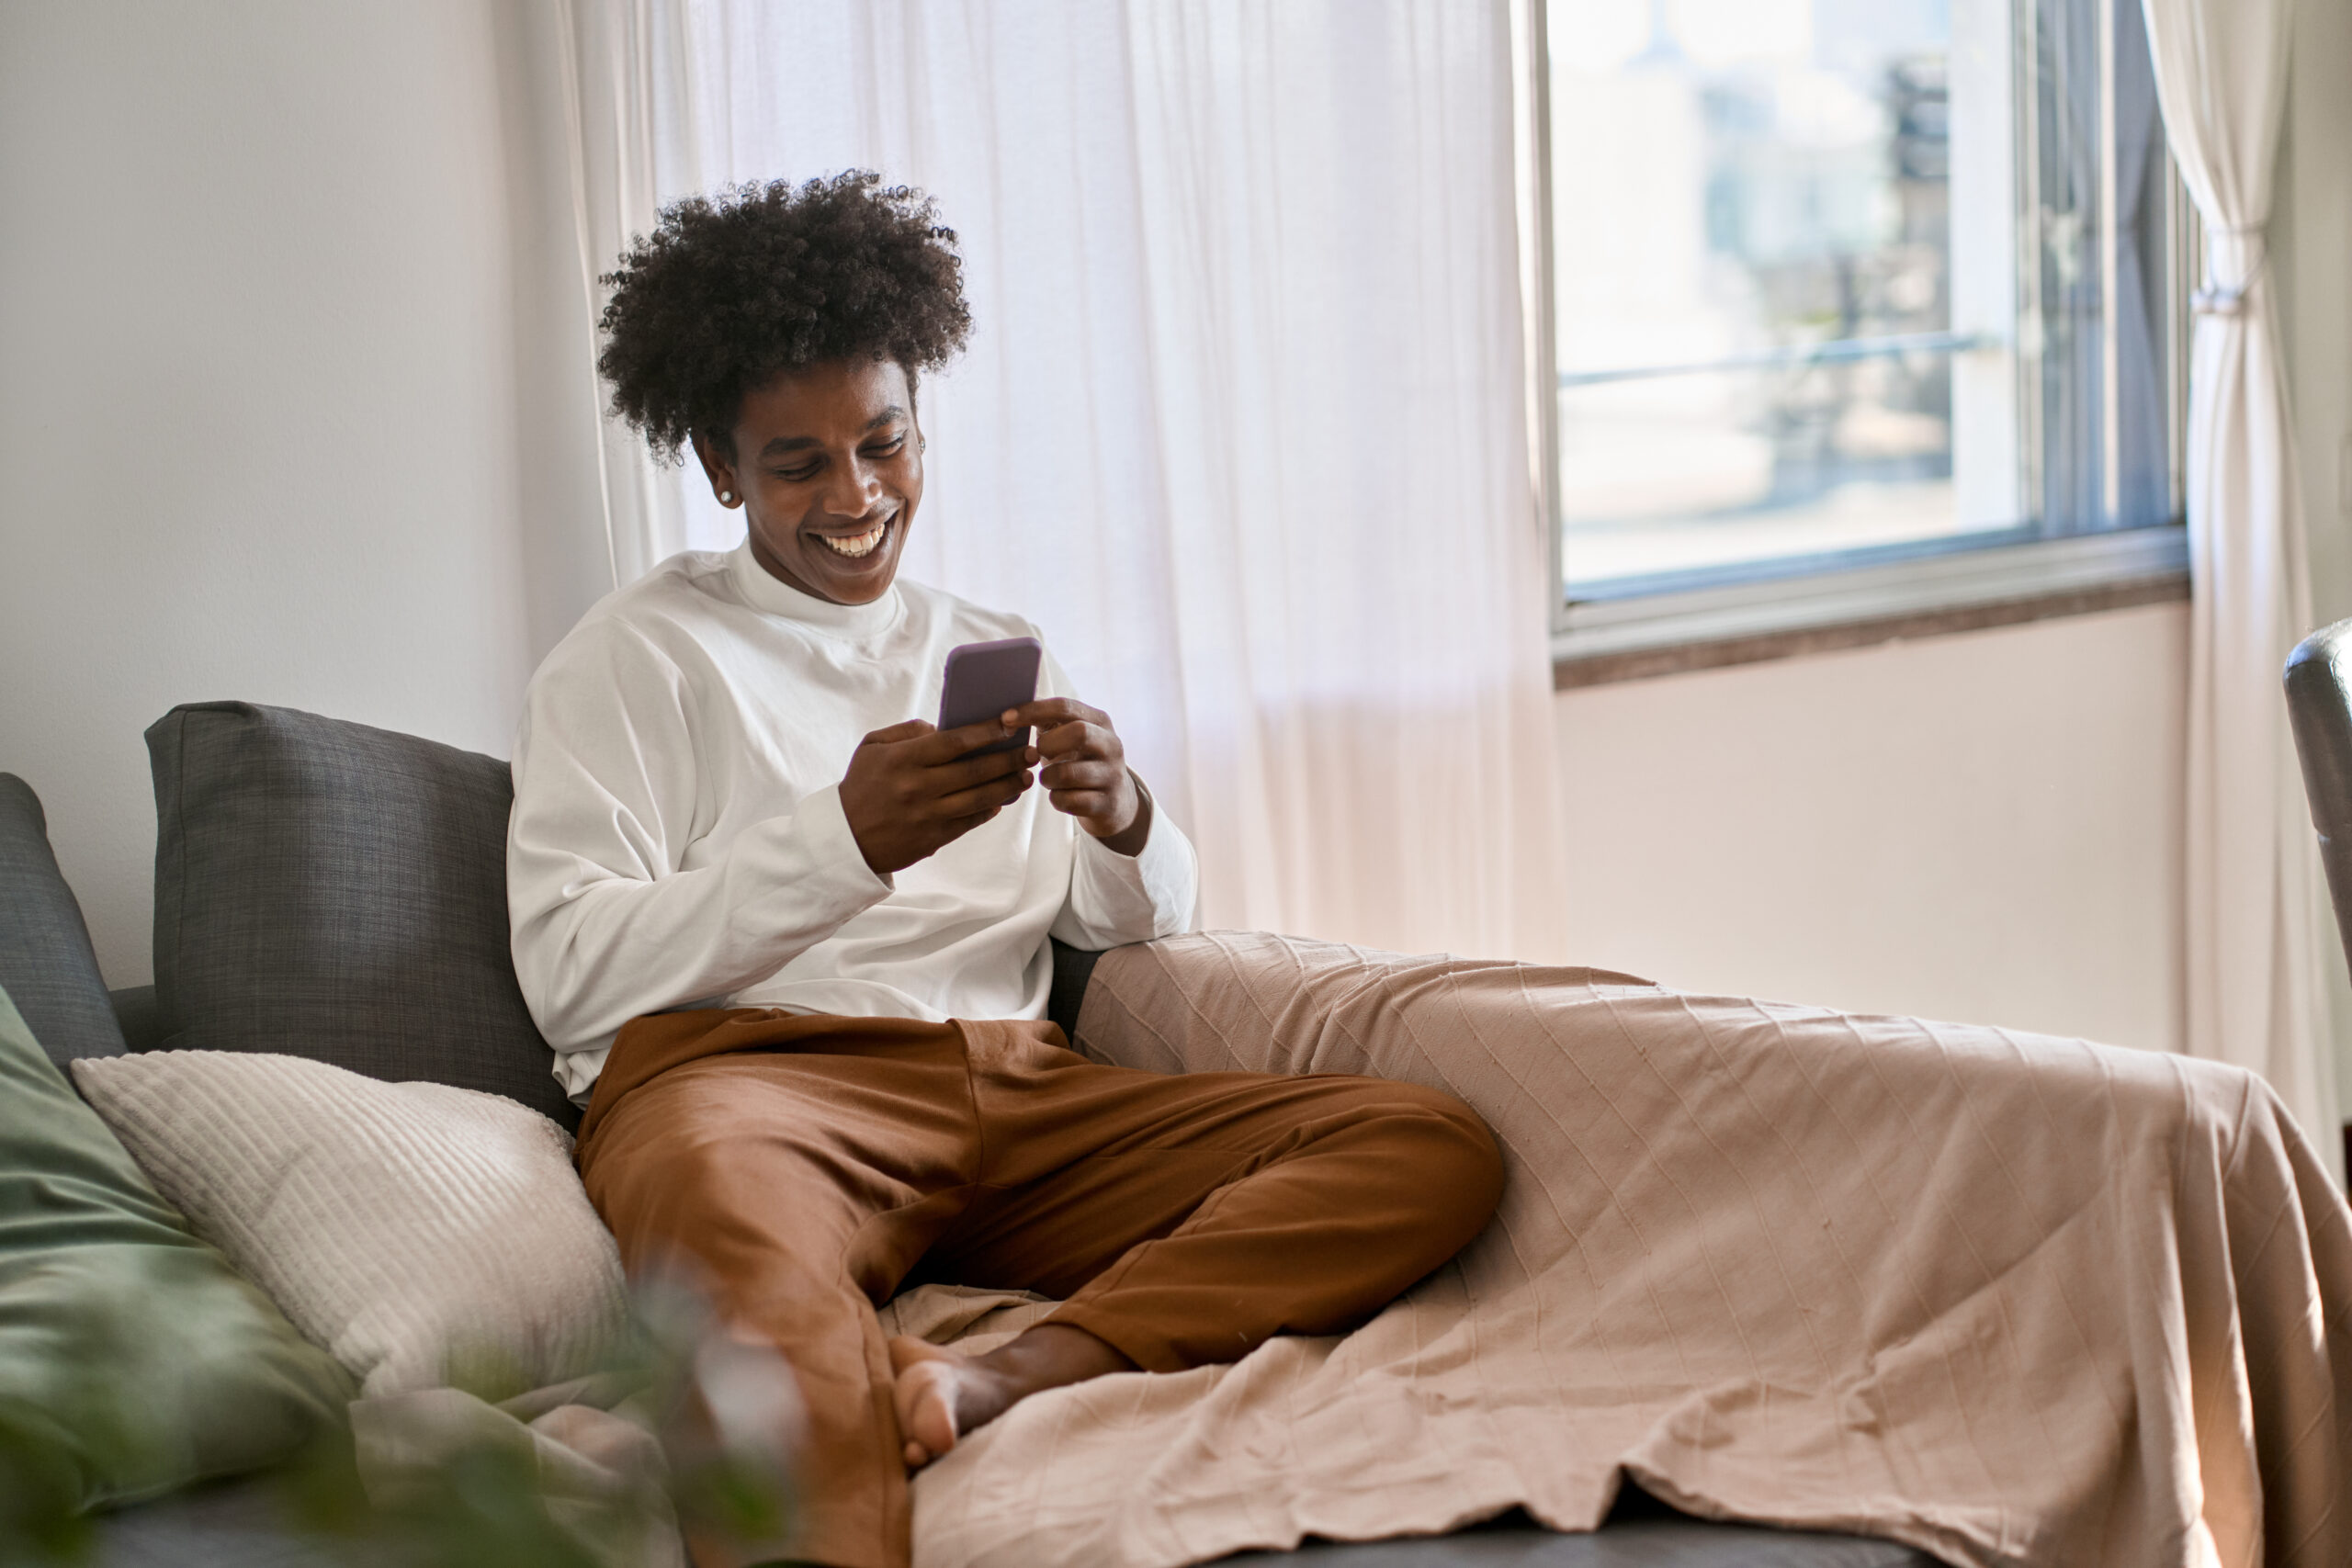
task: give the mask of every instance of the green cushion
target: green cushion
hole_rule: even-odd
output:
[[[31,1452],[51,1489],[83,1508],[155,1495],[199,1479],[249,1470],[287,1458],[341,1419],[353,1386],[334,1360],[303,1339],[262,1292],[245,1281],[157,1194],[129,1154],[48,1059],[6,993],[0,990],[0,1470]]]

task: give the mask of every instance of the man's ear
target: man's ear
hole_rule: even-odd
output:
[[[718,443],[707,434],[696,432],[692,438],[693,447],[716,495],[723,505],[734,506],[742,500],[741,486],[736,481],[731,457],[721,451]]]

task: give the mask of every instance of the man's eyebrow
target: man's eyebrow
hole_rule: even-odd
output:
[[[762,458],[773,457],[822,446],[819,439],[810,435],[788,438],[778,437],[765,444],[761,450]],[[904,410],[893,405],[876,416],[864,429],[868,433],[907,417]]]

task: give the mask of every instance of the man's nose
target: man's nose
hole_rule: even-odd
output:
[[[833,471],[834,478],[824,497],[825,509],[835,515],[853,518],[865,515],[880,498],[882,489],[878,474],[860,459],[853,457],[849,461],[836,466]]]

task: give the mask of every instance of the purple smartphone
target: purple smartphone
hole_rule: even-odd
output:
[[[1042,658],[1042,646],[1035,637],[1022,637],[995,641],[962,645],[951,650],[946,658],[938,728],[944,730],[983,721],[1034,700]],[[977,749],[971,756],[1021,749],[1029,743],[1031,730],[1026,727],[1003,739]]]

